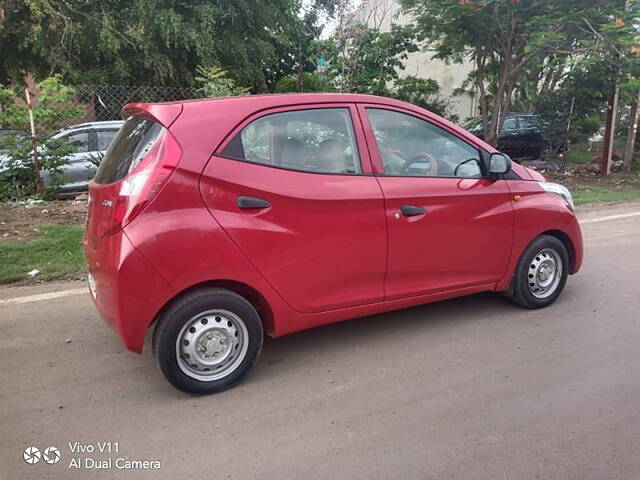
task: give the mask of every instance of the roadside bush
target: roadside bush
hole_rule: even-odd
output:
[[[35,172],[35,159],[33,155],[31,138],[19,136],[7,136],[3,141],[3,148],[7,149],[8,154],[0,160],[0,201],[17,200],[35,196],[37,192],[38,179]],[[62,168],[68,163],[69,155],[75,150],[72,145],[60,139],[44,138],[39,141],[38,156],[41,171],[46,170],[49,176],[49,181],[43,195],[44,198],[53,198],[59,193],[60,185],[66,180]]]

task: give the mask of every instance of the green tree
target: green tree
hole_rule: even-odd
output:
[[[479,103],[485,126],[485,139],[496,144],[499,129],[505,116],[511,109],[514,91],[525,74],[537,65],[543,65],[541,75],[545,76],[558,62],[562,70],[564,57],[577,54],[583,57],[610,55],[612,43],[620,43],[622,39],[610,40],[612,36],[629,37],[628,28],[624,34],[615,19],[631,19],[636,12],[636,0],[631,1],[633,7],[626,11],[617,1],[589,0],[540,0],[534,1],[515,0],[401,0],[406,11],[415,17],[419,37],[437,58],[460,62],[467,57],[474,62],[473,81],[479,93]]]
[[[75,103],[73,87],[63,84],[61,75],[57,74],[47,78],[36,85],[34,81],[29,81],[31,93],[33,97],[33,113],[35,128],[38,133],[50,134],[62,127],[81,120],[86,114],[86,109],[83,105]],[[5,128],[29,131],[30,127],[28,112],[28,107],[24,98],[24,92],[22,88],[16,89],[0,88],[0,125]]]
[[[199,75],[194,78],[203,88],[206,96],[211,97],[217,97],[241,95],[246,95],[251,90],[247,87],[241,87],[237,86],[234,80],[227,77],[227,72],[220,67],[216,66],[205,67],[200,65],[195,72]]]
[[[388,85],[399,77],[399,71],[404,70],[404,62],[410,53],[418,50],[414,40],[413,30],[411,26],[392,25],[391,29],[385,32],[360,24],[346,25],[342,30],[338,30],[334,36],[326,40],[317,42],[314,48],[315,58],[325,58],[328,64],[327,74],[333,87],[340,92],[351,92],[377,94],[388,94]]]
[[[4,0],[1,5],[5,16],[0,22],[0,83],[21,82],[24,69],[40,78],[54,72],[62,73],[65,81],[73,84],[194,85],[197,65],[222,65],[239,85],[251,85],[253,91],[265,91],[273,87],[280,77],[290,73],[281,62],[283,44],[282,40],[298,21],[299,3],[295,0],[135,0],[103,0],[97,3],[81,0]]]
[[[281,78],[277,83],[275,89],[275,93],[304,92],[328,92],[332,90],[325,78],[319,74],[304,72],[302,78],[302,85],[301,87],[299,75],[297,73],[291,74]]]
[[[417,105],[430,111],[442,116],[448,117],[453,120],[458,119],[448,114],[450,103],[441,97],[440,87],[437,81],[433,79],[426,79],[413,76],[406,77],[397,79],[394,83],[394,88],[389,92],[389,96]]]

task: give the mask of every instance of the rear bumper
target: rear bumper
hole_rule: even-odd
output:
[[[100,239],[98,245],[94,245],[85,237],[83,243],[88,269],[94,280],[96,295],[93,299],[98,311],[108,324],[116,331],[126,348],[137,353],[142,353],[145,333],[166,301],[172,297],[172,288],[130,242],[123,230],[115,234]]]

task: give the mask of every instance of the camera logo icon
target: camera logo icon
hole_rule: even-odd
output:
[[[23,457],[24,461],[28,464],[35,464],[39,462],[41,457],[41,453],[39,449],[35,447],[30,446],[25,449],[23,453]]]
[[[41,452],[38,448],[33,446],[29,446],[24,450],[23,454],[23,458],[26,463],[30,465],[37,464],[42,458],[46,464],[52,465],[58,463],[61,459],[61,453],[59,449],[54,446],[50,446],[45,449]]]
[[[43,458],[45,462],[52,465],[57,463],[60,461],[61,455],[60,450],[54,446],[50,446],[44,450],[43,454]]]

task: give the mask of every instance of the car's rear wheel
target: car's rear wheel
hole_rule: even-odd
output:
[[[154,348],[161,371],[169,382],[175,387],[184,392],[202,394],[219,392],[228,389],[242,379],[254,365],[260,354],[263,342],[263,332],[259,315],[251,304],[241,296],[228,290],[217,288],[203,288],[188,293],[173,303],[159,318],[154,335]]]
[[[512,282],[510,293],[514,302],[524,307],[533,309],[547,306],[554,302],[563,290],[569,272],[569,255],[563,242],[554,236],[548,235],[540,235],[526,249],[519,260]]]

